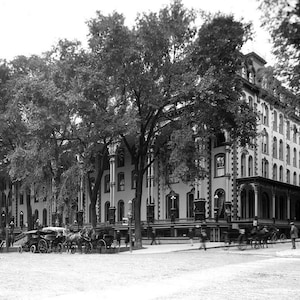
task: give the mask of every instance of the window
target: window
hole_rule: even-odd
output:
[[[225,156],[224,154],[220,154],[215,157],[215,176],[217,177],[224,176],[225,174]]]
[[[273,167],[273,180],[277,180],[277,164],[274,164]]]
[[[262,133],[262,152],[268,154],[268,134],[265,129],[264,129]]]
[[[106,222],[109,221],[109,214],[110,202],[108,201],[106,201],[104,206],[105,220]]]
[[[277,113],[274,109],[274,115],[273,126],[273,130],[276,131],[277,131],[277,125],[278,127],[277,120]]]
[[[123,172],[119,172],[121,173],[118,173],[117,177],[118,183],[117,181],[118,191],[124,191],[125,189],[125,176]]]
[[[117,152],[117,167],[124,167],[125,163],[125,153],[124,148],[119,148]]]
[[[131,189],[136,189],[137,183],[137,173],[134,169],[131,173]]]
[[[249,156],[248,161],[248,176],[253,176],[253,157],[251,156]]]
[[[118,201],[118,221],[121,222],[123,220],[124,216],[124,202],[125,201],[122,200]]]
[[[280,138],[279,145],[279,159],[283,160],[283,142]]]
[[[252,108],[254,107],[254,104],[253,97],[249,96],[248,99],[249,103],[249,107]]]
[[[263,193],[262,195],[261,212],[262,216],[260,216],[264,219],[268,219],[270,218],[271,202],[269,197],[267,193]]]
[[[280,114],[279,119],[279,133],[283,134],[283,116],[284,115]]]
[[[264,159],[262,161],[262,176],[266,178],[268,178],[268,172],[269,174],[268,169],[269,165],[268,160]]]
[[[294,124],[293,131],[293,142],[296,143],[297,143],[297,128]]]
[[[293,166],[296,167],[297,167],[297,152],[295,147],[293,150]]]
[[[263,117],[262,121],[264,125],[268,126],[269,124],[269,110],[267,105],[265,103],[263,106]]]
[[[225,192],[223,189],[219,189],[215,192],[214,197],[214,209],[215,209],[219,219],[223,219],[225,216]]]
[[[286,134],[287,139],[290,140],[290,123],[291,122],[287,121]]]
[[[104,193],[109,193],[110,191],[110,174],[106,174],[104,177]]]
[[[289,183],[290,183],[290,170],[287,170],[286,175],[286,182]]]
[[[277,151],[278,153],[277,146],[277,139],[275,136],[273,139],[273,157],[276,158],[277,158]]]
[[[279,181],[283,182],[283,168],[284,167],[280,166],[279,171]]]
[[[290,164],[290,147],[291,146],[287,145],[286,150],[287,151],[286,156],[287,164]]]
[[[297,185],[297,175],[295,171],[293,174],[293,185]]]

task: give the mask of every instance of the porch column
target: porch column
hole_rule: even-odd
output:
[[[276,197],[275,188],[272,188],[272,218],[276,219],[275,218],[276,214]]]
[[[256,183],[254,186],[254,214],[257,218],[258,216],[258,186]]]

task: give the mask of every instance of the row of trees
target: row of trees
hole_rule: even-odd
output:
[[[199,171],[194,163],[197,156],[197,149],[194,142],[195,137],[207,138],[223,130],[227,130],[235,141],[245,145],[255,134],[256,116],[245,103],[241,102],[242,84],[236,75],[241,63],[240,49],[250,36],[250,25],[234,20],[233,16],[216,15],[212,16],[202,14],[202,24],[199,29],[194,26],[197,15],[195,11],[185,8],[180,1],[176,0],[156,13],[142,14],[138,16],[134,27],[130,28],[124,24],[124,16],[116,12],[107,16],[98,11],[95,17],[87,23],[89,30],[88,49],[83,49],[79,42],[63,40],[42,56],[18,57],[9,62],[2,61],[0,67],[0,125],[2,170],[8,173],[13,181],[21,181],[24,187],[34,186],[37,197],[53,197],[59,206],[71,207],[77,200],[77,180],[80,170],[79,162],[83,162],[83,169],[89,183],[89,197],[91,201],[92,225],[96,226],[96,203],[105,163],[108,158],[108,146],[117,140],[121,141],[131,155],[137,177],[135,196],[135,228],[137,245],[141,247],[141,212],[143,177],[149,166],[147,156],[151,146],[154,152],[154,159],[162,155],[179,176],[186,179],[187,172],[195,178]],[[28,216],[32,216],[28,202]],[[51,192],[46,188],[52,182]]]

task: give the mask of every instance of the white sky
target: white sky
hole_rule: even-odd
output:
[[[124,14],[128,25],[133,24],[137,13],[142,12],[157,11],[163,6],[171,2],[167,0],[83,0],[0,0],[0,59],[5,59],[9,60],[18,55],[24,55],[28,56],[34,54],[38,55],[50,49],[61,38],[65,38],[71,40],[75,39],[80,41],[85,45],[88,32],[86,21],[96,16],[96,11],[99,10],[105,14],[109,14],[115,10]],[[256,0],[182,0],[185,6],[189,8],[202,9],[206,11],[214,12],[221,11],[225,13],[233,13],[238,19],[242,17],[247,21],[253,21],[256,35],[255,40],[249,44],[244,48],[244,52],[254,51],[270,63],[274,62],[271,53],[271,47],[268,41],[269,35],[261,29],[259,20],[260,12],[257,8],[258,4]]]

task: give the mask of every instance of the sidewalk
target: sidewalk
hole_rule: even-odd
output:
[[[131,255],[150,254],[169,253],[183,251],[198,250],[200,246],[200,242],[194,242],[192,247],[190,243],[180,244],[168,244],[148,245],[144,245],[142,249],[133,249],[130,254],[128,247],[128,251],[123,251],[118,254],[122,255],[131,254]],[[285,243],[288,249],[280,250],[273,252],[279,257],[293,257],[300,258],[300,244],[299,242],[296,249],[291,249],[290,247],[291,243],[288,239]],[[224,248],[224,242],[208,242],[206,245],[208,250],[218,248]],[[231,245],[232,249],[237,249],[237,245]],[[269,249],[267,248],[261,248],[264,249]]]

